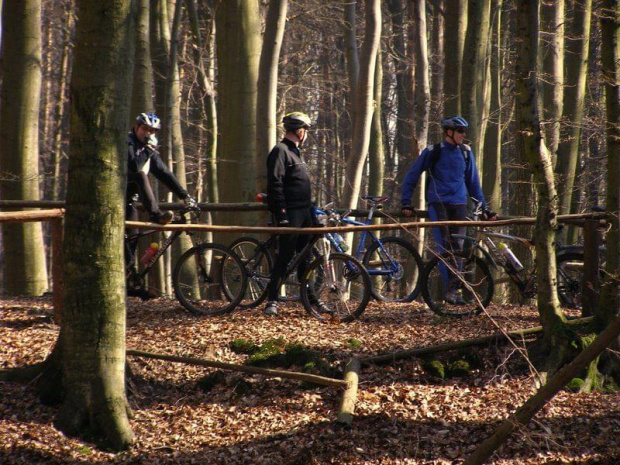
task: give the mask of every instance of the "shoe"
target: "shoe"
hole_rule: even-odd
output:
[[[164,211],[166,212],[153,213],[151,216],[151,220],[153,223],[157,223],[161,225],[165,225],[170,223],[173,219],[174,216],[172,211]]]
[[[462,292],[461,290],[452,290],[445,294],[444,301],[450,304],[455,305],[463,305],[467,302],[463,299]]]
[[[318,300],[314,305],[316,308],[318,313],[322,314],[333,315],[334,311],[324,303],[322,301]]]
[[[263,309],[263,314],[269,316],[277,316],[278,312],[278,305],[277,301],[268,301],[264,310]]]

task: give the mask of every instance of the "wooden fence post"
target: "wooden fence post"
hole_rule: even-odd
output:
[[[584,257],[582,289],[582,316],[590,316],[596,313],[596,309],[598,305],[600,289],[599,274],[599,221],[595,219],[586,219],[584,223]]]

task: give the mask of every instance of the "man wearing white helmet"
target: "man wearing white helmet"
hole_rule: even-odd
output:
[[[267,183],[268,205],[277,226],[296,227],[310,227],[315,225],[311,194],[311,182],[304,162],[301,157],[300,148],[307,137],[307,132],[311,125],[311,118],[303,112],[293,112],[284,116],[282,121],[286,132],[285,136],[270,152],[267,159]],[[279,240],[278,252],[268,287],[268,301],[264,310],[265,315],[277,316],[279,291],[285,275],[287,267],[294,254],[302,250],[310,239],[311,235],[280,235]],[[314,295],[310,295],[310,301],[321,311],[328,310]],[[297,269],[298,277],[303,274],[312,257],[308,257]]]
[[[139,200],[149,215],[152,222],[160,224],[169,224],[174,215],[170,211],[162,212],[153,191],[147,175],[151,172],[157,179],[187,204],[197,203],[180,184],[174,175],[161,159],[157,150],[157,141],[156,134],[161,128],[161,120],[153,113],[141,113],[136,119],[135,123],[127,138],[128,150],[127,169],[126,208],[126,220],[137,221],[139,217],[138,211],[134,204]],[[131,230],[127,233],[131,235],[137,234],[137,230]],[[135,253],[135,243],[134,250],[130,251],[133,257]],[[127,261],[132,257],[126,257]]]

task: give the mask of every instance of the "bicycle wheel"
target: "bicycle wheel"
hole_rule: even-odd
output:
[[[259,247],[262,243],[258,239],[251,237],[241,237],[231,243],[230,248],[241,260],[245,266],[247,277],[247,286],[239,306],[243,308],[252,308],[261,304],[267,296],[267,287],[273,267],[273,259],[267,248]]]
[[[420,292],[420,277],[423,267],[423,263],[419,254],[412,244],[401,238],[395,237],[386,237],[374,242],[370,245],[363,258],[363,264],[370,276],[372,285],[371,292],[375,299],[385,302],[412,302]]]
[[[582,293],[583,271],[584,258],[582,253],[574,252],[563,254],[557,257],[557,290],[561,306],[565,309],[577,310],[581,310],[582,306]]]
[[[365,309],[370,299],[370,292],[371,284],[369,275],[362,265],[357,259],[345,254],[334,253],[330,254],[326,264],[323,257],[319,257],[310,264],[301,280],[301,300],[307,312],[314,317],[320,320],[332,319],[338,321],[349,322],[359,317]],[[317,300],[324,305],[320,309]]]
[[[492,299],[494,291],[494,283],[493,278],[485,261],[469,253],[460,252],[460,253],[433,257],[424,268],[421,278],[421,290],[423,298],[431,310],[436,314],[457,317],[478,314],[489,304]]]
[[[210,243],[196,245],[184,253],[176,264],[172,278],[175,294],[177,298],[185,309],[194,314],[213,316],[230,312],[237,306],[243,297],[247,279],[243,263],[230,249],[222,245]]]

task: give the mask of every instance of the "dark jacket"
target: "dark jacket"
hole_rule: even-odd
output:
[[[128,180],[132,175],[142,171],[146,174],[151,173],[171,191],[183,200],[188,197],[188,193],[181,185],[173,174],[159,156],[158,152],[151,147],[143,143],[138,139],[132,130],[128,135],[127,139],[128,147]]]
[[[284,210],[298,208],[311,208],[311,183],[305,164],[301,158],[299,148],[291,141],[285,138],[272,149],[267,158],[267,189],[269,210],[273,213],[280,213]]]

